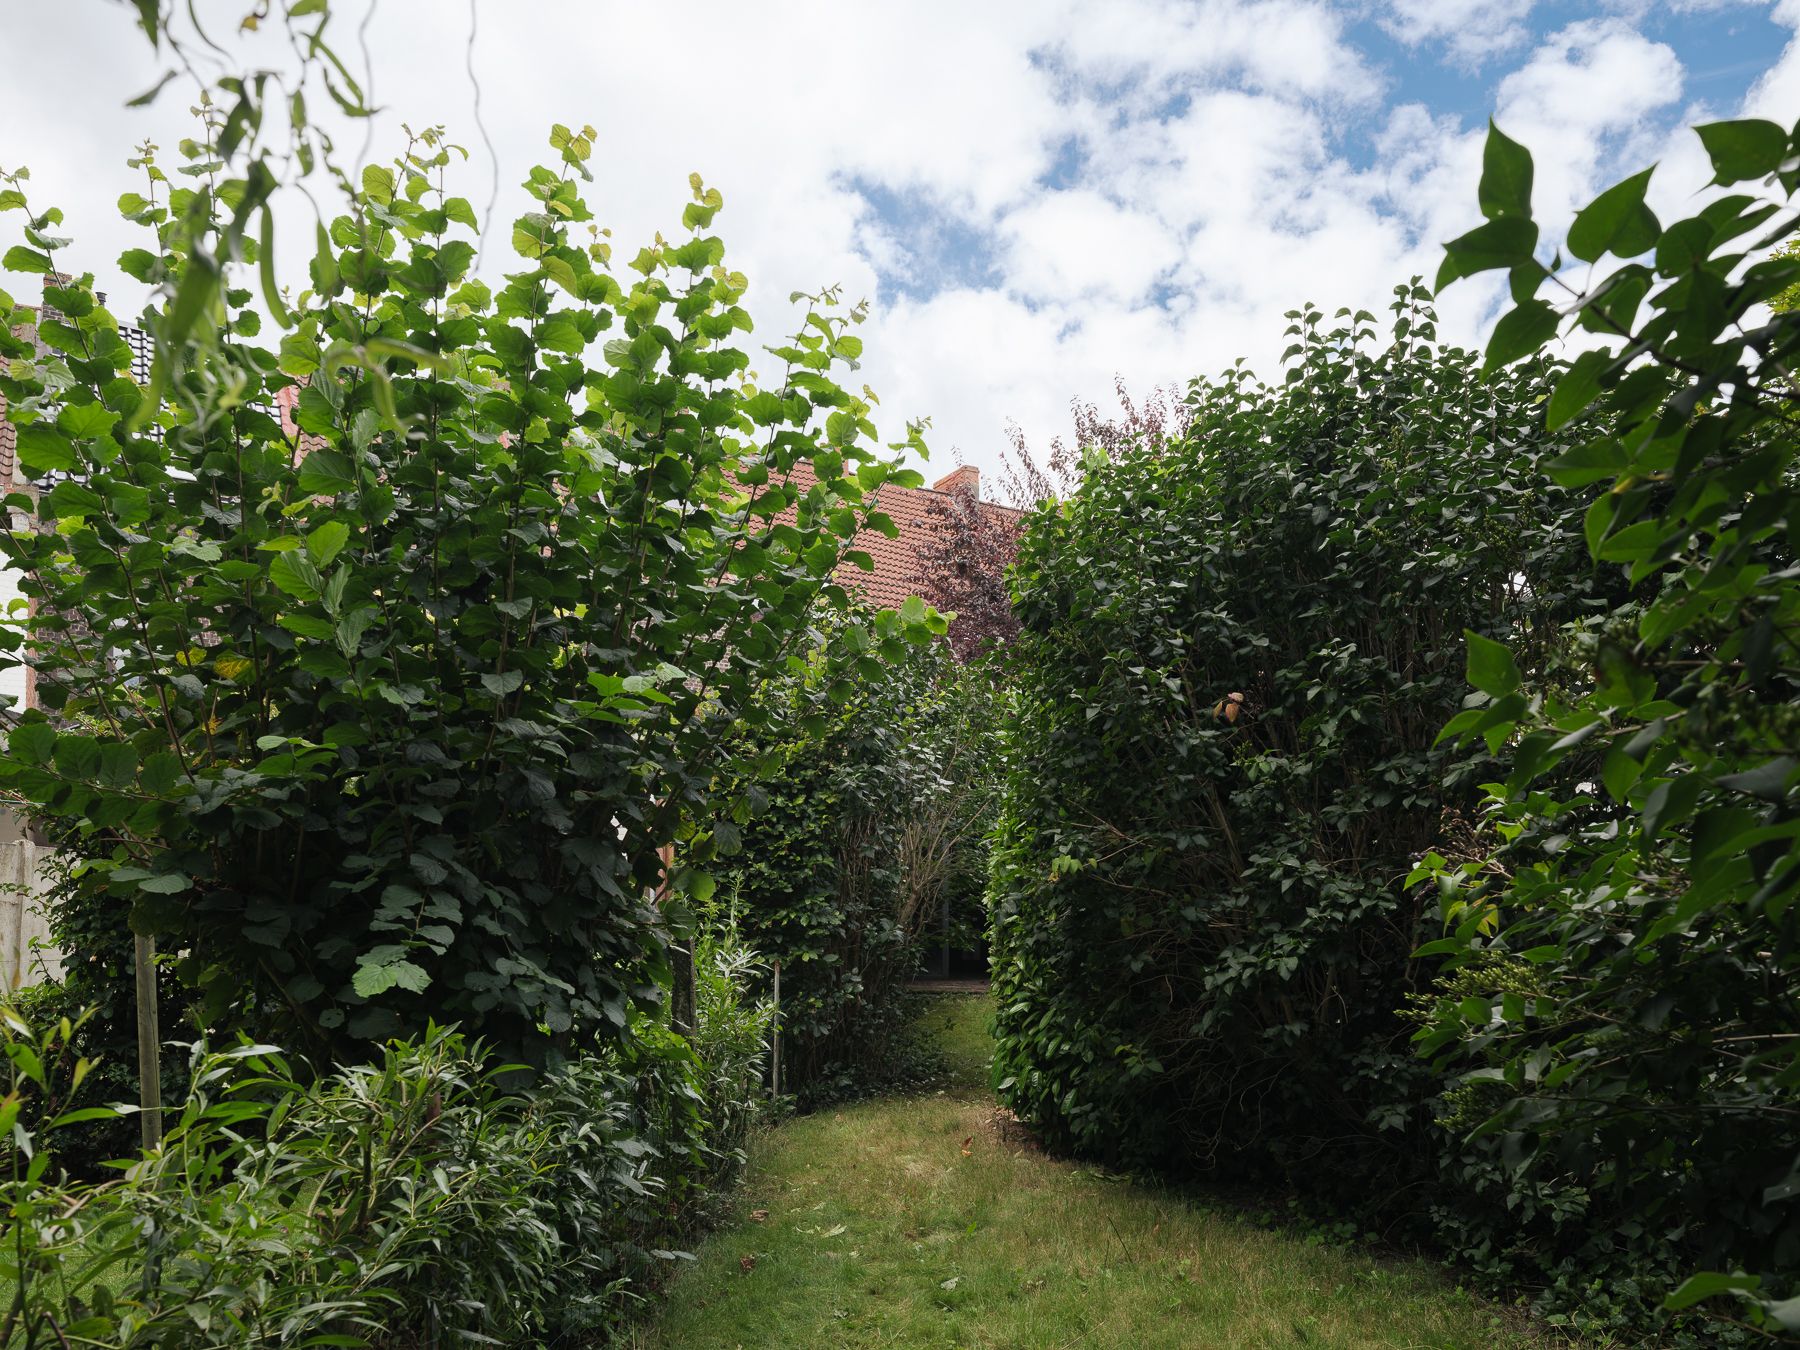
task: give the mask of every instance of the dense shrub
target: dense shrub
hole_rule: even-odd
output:
[[[454,1032],[435,1028],[413,1041],[388,1043],[376,1061],[303,1083],[272,1047],[247,1045],[222,1054],[196,1047],[190,1090],[162,1149],[115,1182],[59,1183],[56,1145],[77,1119],[7,1140],[3,1198],[11,1229],[0,1263],[11,1308],[0,1306],[0,1342],[32,1346],[58,1344],[57,1331],[93,1346],[250,1346],[335,1343],[438,1346],[487,1338],[487,1343],[596,1343],[665,1278],[681,1241],[705,1221],[740,1158],[744,1132],[760,1097],[768,1010],[731,994],[747,974],[741,952],[703,948],[700,1015],[691,1043],[654,1023],[637,1023],[628,1042],[602,1056],[583,1056],[528,1083]],[[4,1037],[12,1075],[0,1118],[42,1109],[75,1078],[66,1025],[30,1031],[9,1013]]]
[[[1570,634],[1571,661],[1548,670],[1519,650],[1471,639],[1472,706],[1451,729],[1514,744],[1510,774],[1493,788],[1482,834],[1425,860],[1441,885],[1448,935],[1430,949],[1450,958],[1420,1030],[1420,1049],[1460,1082],[1456,1122],[1490,1158],[1514,1214],[1484,1234],[1485,1258],[1544,1265],[1571,1285],[1563,1300],[1639,1318],[1684,1270],[1713,1267],[1672,1301],[1682,1307],[1713,1294],[1736,1294],[1717,1310],[1800,1331],[1800,1137],[1794,1094],[1800,1083],[1800,798],[1800,652],[1794,630],[1800,611],[1800,445],[1794,421],[1800,316],[1785,308],[1800,280],[1800,257],[1762,255],[1795,232],[1800,138],[1768,121],[1700,127],[1722,194],[1666,227],[1643,202],[1650,170],[1618,184],[1577,215],[1567,234],[1568,255],[1612,270],[1576,280],[1534,258],[1530,154],[1494,131],[1480,198],[1489,223],[1449,246],[1441,284],[1494,266],[1511,268],[1515,306],[1499,321],[1489,364],[1533,354],[1569,321],[1591,346],[1557,379],[1546,418],[1576,443],[1550,472],[1579,493],[1594,557],[1638,583],[1636,602]]]
[[[1601,605],[1565,492],[1543,476],[1538,404],[1546,385],[1535,368],[1483,382],[1469,354],[1438,345],[1422,288],[1401,287],[1386,341],[1363,313],[1332,328],[1312,309],[1295,314],[1286,380],[1265,387],[1242,368],[1192,387],[1186,438],[1091,455],[1080,491],[1032,516],[1016,572],[1018,708],[992,880],[999,1042],[996,1069],[1003,1099],[1058,1142],[1117,1162],[1306,1185],[1355,1203],[1372,1223],[1408,1203],[1402,1187],[1430,1175],[1421,1140],[1431,1127],[1431,1075],[1411,1057],[1399,1011],[1422,970],[1411,958],[1435,916],[1401,884],[1416,854],[1475,804],[1483,760],[1433,743],[1463,697],[1463,628],[1551,635],[1557,622]]]
[[[261,320],[231,270],[203,285],[218,260],[257,260],[229,207],[245,183],[172,187],[149,158],[145,193],[124,207],[148,234],[122,265],[163,294],[153,388],[130,377],[130,350],[86,278],[57,283],[59,213],[28,206],[24,179],[9,179],[0,206],[30,217],[4,266],[51,278],[33,344],[14,335],[15,304],[0,293],[0,386],[23,470],[40,488],[8,499],[44,526],[0,535],[33,605],[4,628],[6,661],[30,661],[42,705],[11,730],[0,783],[88,862],[72,882],[184,955],[179,969],[212,1005],[324,1059],[438,1016],[537,1061],[620,1031],[666,981],[664,918],[646,903],[673,840],[702,868],[718,743],[752,690],[804,637],[852,535],[890,525],[863,496],[886,481],[919,482],[873,446],[867,404],[830,378],[861,353],[848,316],[820,297],[762,385],[749,378],[743,276],[727,269],[710,226],[721,200],[696,181],[683,241],[644,248],[621,283],[577,185],[590,142],[559,127],[560,165],[530,172],[532,207],[511,232],[519,263],[497,293],[471,276],[473,211],[444,187],[448,148],[423,132],[391,168],[371,167],[345,213],[322,230],[310,289],[277,311],[288,326],[277,351],[254,341]],[[216,173],[231,128],[210,117],[188,157]],[[877,647],[927,635],[923,612],[882,632]],[[802,461],[814,470],[802,492],[787,476]],[[273,405],[297,393],[292,429]]]
[[[767,720],[745,731],[731,752],[751,770],[733,792],[755,805],[742,830],[743,846],[721,873],[720,904],[759,952],[782,963],[783,1086],[812,1102],[903,1080],[914,1070],[903,984],[918,962],[916,940],[950,906],[954,913],[973,908],[986,871],[985,830],[993,796],[999,695],[990,670],[958,665],[945,644],[931,644],[896,662],[865,661],[854,696],[839,704],[828,698],[820,652],[799,671],[769,682],[758,705]],[[861,646],[861,619],[852,619],[850,645]]]

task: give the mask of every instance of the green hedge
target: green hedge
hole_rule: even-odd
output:
[[[1505,636],[1548,660],[1566,622],[1606,611],[1624,587],[1590,565],[1574,495],[1543,472],[1561,446],[1541,434],[1542,364],[1483,379],[1472,355],[1439,345],[1423,289],[1401,288],[1388,335],[1369,318],[1296,313],[1285,381],[1265,387],[1242,369],[1192,388],[1193,429],[1183,443],[1090,458],[1081,491],[1031,518],[1016,574],[1018,712],[992,875],[999,1044],[995,1074],[1004,1100],[1059,1144],[1118,1163],[1300,1190],[1376,1229],[1424,1232],[1449,1140],[1435,1123],[1442,1081],[1412,1050],[1408,998],[1429,988],[1433,968],[1412,953],[1439,933],[1437,904],[1405,879],[1420,853],[1473,824],[1481,782],[1496,773],[1486,748],[1437,743],[1441,727],[1464,705],[1465,628]],[[1516,1223],[1499,1208],[1461,1221]]]
[[[1800,260],[1774,249],[1799,229],[1800,131],[1752,120],[1698,128],[1723,193],[1666,227],[1645,202],[1648,170],[1607,190],[1571,223],[1566,254],[1605,277],[1577,285],[1539,248],[1529,153],[1493,129],[1478,199],[1487,222],[1449,245],[1438,283],[1505,269],[1513,302],[1494,328],[1485,360],[1433,347],[1422,291],[1403,292],[1391,343],[1368,356],[1362,315],[1323,337],[1315,314],[1299,314],[1285,383],[1265,389],[1243,372],[1193,386],[1194,431],[1180,447],[1091,457],[1080,492],[1032,520],[1016,578],[1022,708],[993,870],[1002,1094],[1059,1142],[1118,1161],[1295,1190],[1300,1206],[1432,1241],[1480,1284],[1529,1294],[1540,1311],[1583,1332],[1712,1347],[1800,1329],[1800,1129],[1792,1103],[1800,1075],[1800,855],[1799,644],[1800,445],[1792,416],[1800,318],[1786,307]],[[1566,330],[1582,342],[1567,363],[1541,355]]]

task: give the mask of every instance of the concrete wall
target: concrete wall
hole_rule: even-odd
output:
[[[40,868],[54,851],[21,837],[0,842],[0,991],[42,981],[47,970],[53,976],[61,974],[60,955],[49,944],[49,932],[38,904],[45,887]],[[33,940],[45,945],[34,952]]]
[[[27,671],[21,663],[0,671],[0,706],[15,713],[23,709],[27,702]],[[11,567],[0,567],[0,622],[10,617],[16,625],[24,619],[23,607],[16,615],[11,612],[12,602],[23,599],[20,590],[21,574]]]

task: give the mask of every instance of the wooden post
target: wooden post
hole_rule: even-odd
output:
[[[163,1135],[160,1070],[160,1035],[154,939],[138,933],[134,938],[134,956],[140,1090],[140,1119],[142,1146],[147,1153],[159,1148]]]
[[[771,1097],[778,1097],[780,1092],[780,1054],[781,1044],[780,999],[781,962],[777,957],[773,963],[773,995],[774,1011],[772,1019],[771,1092]]]
[[[670,951],[672,978],[671,1001],[671,1026],[679,1034],[692,1041],[698,1025],[697,992],[697,942],[693,938],[673,943]],[[672,892],[675,846],[671,843],[657,848],[662,872],[652,898],[659,908],[666,907]]]
[[[671,964],[673,980],[671,1015],[671,1024],[674,1030],[685,1038],[692,1040],[697,1028],[697,984],[695,943],[691,939],[685,942],[677,941],[671,947]]]

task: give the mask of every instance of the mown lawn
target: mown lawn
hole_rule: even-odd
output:
[[[1485,1304],[1457,1291],[1436,1268],[1315,1244],[1045,1155],[997,1111],[986,1088],[988,1001],[950,994],[927,1014],[957,1072],[954,1087],[933,1096],[873,1102],[789,1122],[758,1141],[733,1224],[710,1239],[635,1343],[640,1347],[1207,1347],[1508,1347],[1535,1342]]]

